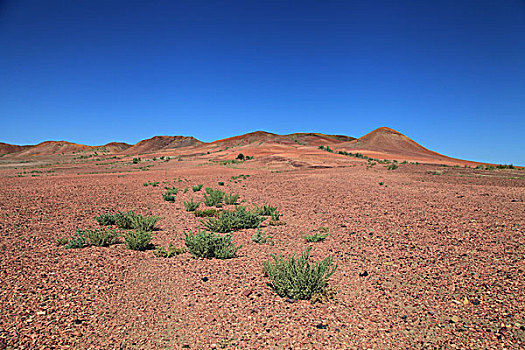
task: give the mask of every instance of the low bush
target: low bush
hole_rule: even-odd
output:
[[[105,228],[100,229],[90,230],[84,230],[84,234],[86,241],[87,245],[92,245],[102,247],[108,246],[117,242],[119,234],[116,230]]]
[[[189,251],[194,257],[209,258],[228,259],[234,257],[236,253],[241,247],[233,244],[231,235],[228,234],[223,236],[210,232],[199,230],[195,232],[190,230],[185,233],[185,243]]]
[[[263,216],[272,216],[272,215],[277,209],[277,207],[273,207],[270,205],[264,205],[261,207],[256,206],[258,205],[254,205],[254,207],[253,211],[257,213],[258,215]]]
[[[213,189],[214,188],[206,188],[206,193],[204,196],[204,201],[205,205],[210,206],[216,206],[222,203],[225,195],[226,194],[222,191]]]
[[[310,252],[311,248],[307,248],[302,252],[302,256],[296,259],[294,256],[283,257],[283,256],[278,257],[271,255],[273,260],[263,262],[264,271],[272,281],[271,285],[280,297],[302,300],[308,300],[317,295],[324,294],[327,288],[329,277],[337,270],[337,264],[333,265],[333,258],[330,256],[321,261],[310,261]]]
[[[220,186],[224,186],[225,183],[221,181],[222,182],[218,182],[219,187]]]
[[[320,233],[315,233],[311,235],[305,235],[304,238],[306,241],[311,242],[317,242],[322,241],[326,239],[328,235],[328,233],[324,234]]]
[[[394,170],[398,168],[398,165],[394,163],[390,164],[387,168],[387,170]]]
[[[132,250],[143,251],[147,249],[153,237],[151,231],[137,230],[132,231],[128,231],[123,235],[125,242],[127,248]]]
[[[187,249],[182,247],[177,247],[172,244],[174,243],[170,243],[167,249],[161,246],[157,247],[155,251],[153,252],[155,256],[159,257],[170,258],[184,253],[188,250]]]
[[[161,217],[155,216],[149,216],[135,215],[130,217],[131,225],[133,229],[145,231],[152,231],[155,229],[155,225],[160,218]]]
[[[194,202],[193,199],[192,197],[190,201],[186,201],[184,202],[184,206],[186,210],[186,211],[190,212],[194,212],[199,206],[201,202]]]
[[[174,195],[168,193],[164,193],[162,196],[165,201],[172,203],[174,203],[176,198]]]
[[[126,213],[122,212],[115,213],[114,216],[115,225],[121,229],[133,229],[133,228],[130,217],[136,216],[135,215],[134,211],[130,211]]]
[[[201,183],[200,185],[196,185],[192,186],[192,188],[193,192],[197,192],[201,190],[203,186]]]
[[[68,242],[65,246],[65,248],[70,249],[76,249],[83,248],[86,244],[86,239],[83,231],[79,230],[77,230],[77,232],[70,238]]]
[[[236,204],[237,201],[240,195],[231,193],[229,194],[225,194],[224,199],[224,203],[228,205],[232,205]]]
[[[222,211],[211,208],[210,209],[198,210],[195,211],[194,214],[197,217],[217,217],[221,215]]]
[[[99,224],[99,225],[104,226],[114,225],[115,223],[115,218],[113,214],[108,213],[104,213],[99,216],[96,216],[95,219]]]
[[[243,206],[238,206],[235,211],[223,211],[219,217],[213,218],[209,218],[206,220],[201,220],[205,228],[213,232],[225,233],[240,229],[253,228],[258,228],[259,226],[265,219],[257,214],[249,211]]]
[[[252,241],[258,244],[263,244],[267,243],[268,240],[272,238],[273,237],[264,233],[259,227],[257,231],[253,236],[252,234]]]

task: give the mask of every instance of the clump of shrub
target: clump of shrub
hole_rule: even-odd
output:
[[[398,165],[394,163],[390,164],[387,168],[387,170],[394,170],[398,168]]]
[[[119,232],[113,229],[103,228],[102,229],[88,230],[84,230],[84,234],[86,242],[89,245],[97,246],[101,247],[105,247],[115,243],[118,241]]]
[[[238,206],[235,211],[223,211],[219,217],[213,218],[209,218],[206,220],[201,220],[205,228],[213,232],[225,233],[240,229],[253,228],[258,228],[265,219],[257,214],[248,210],[243,206]]]
[[[236,204],[237,200],[238,200],[239,196],[238,194],[231,193],[229,194],[225,194],[224,197],[224,203],[228,205],[232,205]]]
[[[232,242],[232,238],[229,234],[222,236],[214,233],[201,230],[194,232],[191,230],[185,233],[185,243],[189,251],[193,257],[227,259],[234,257],[236,253],[242,246],[237,246]]]
[[[140,229],[148,231],[153,231],[156,223],[160,218],[156,216],[143,216],[139,214],[135,214],[133,210],[126,213],[120,212],[113,215],[116,226],[120,228],[125,230],[132,229]]]
[[[268,235],[261,230],[261,228],[258,228],[257,232],[253,235],[252,236],[252,241],[258,244],[263,244],[267,243],[268,240],[272,238],[272,236]]]
[[[201,202],[194,202],[193,199],[192,197],[190,201],[185,201],[184,204],[185,210],[189,212],[194,212],[199,206]]]
[[[321,295],[327,292],[328,280],[337,269],[337,264],[334,265],[333,258],[329,256],[323,260],[319,261],[310,261],[310,246],[303,251],[301,257],[289,256],[287,257],[271,255],[273,261],[266,261],[263,263],[264,271],[272,281],[271,285],[280,297],[302,300],[308,300],[317,295]]]
[[[197,217],[217,217],[221,215],[222,211],[217,209],[209,208],[210,209],[199,210],[195,210],[194,215]]]
[[[171,242],[167,248],[165,248],[161,246],[157,247],[155,251],[153,252],[155,256],[159,257],[170,258],[184,253],[188,250],[187,249],[183,247],[177,247],[172,244]]]
[[[65,248],[70,249],[76,249],[83,248],[86,244],[86,239],[83,231],[79,230],[77,230],[75,234],[70,238],[68,242],[65,246]]]
[[[222,182],[218,182],[219,187],[220,186],[224,186],[225,183],[221,181]]]
[[[205,205],[210,206],[216,206],[220,204],[222,204],[225,194],[223,191],[213,189],[214,188],[209,188],[209,187],[205,189],[206,193],[204,196],[204,201]]]
[[[153,237],[151,231],[147,231],[139,229],[132,231],[127,231],[124,235],[124,240],[127,248],[132,250],[143,251],[147,249]]]
[[[306,241],[311,242],[317,242],[322,241],[326,239],[328,235],[328,233],[324,234],[318,232],[311,235],[305,235],[304,238]]]
[[[164,200],[172,203],[175,202],[176,197],[175,197],[179,190],[179,189],[174,187],[172,188],[167,188],[166,186],[166,192],[162,195]]]
[[[264,205],[260,207],[259,207],[256,205],[254,205],[254,207],[253,211],[257,213],[258,215],[263,216],[271,216],[276,212],[278,208],[277,207],[273,207],[270,205]]]
[[[270,225],[273,226],[285,225],[286,223],[280,220],[280,216],[281,218],[282,214],[280,214],[279,210],[275,209],[271,214],[271,218],[269,222]]]
[[[148,187],[146,186],[159,187],[157,186],[161,183],[157,181],[158,182],[145,182],[144,181],[143,186]]]
[[[113,214],[107,213],[105,213],[95,217],[95,220],[100,224],[98,225],[105,226],[114,225],[115,223],[115,217]]]
[[[196,185],[192,186],[192,188],[193,192],[197,192],[201,190],[203,186],[202,184],[198,184],[200,185]]]
[[[132,161],[133,164],[138,164],[141,160],[141,158],[133,158]]]

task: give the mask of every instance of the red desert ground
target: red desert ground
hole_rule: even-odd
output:
[[[348,136],[307,133],[280,135],[260,131],[208,143],[184,136],[157,136],[132,145],[114,142],[103,146],[88,146],[62,141],[50,141],[31,146],[0,144],[0,277],[0,349],[452,349],[520,349],[525,345],[525,171],[521,168],[454,159],[426,149],[399,132],[383,127],[357,139]]]

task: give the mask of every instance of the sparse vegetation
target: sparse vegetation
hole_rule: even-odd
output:
[[[68,242],[65,246],[65,248],[70,249],[76,249],[83,248],[86,244],[86,239],[83,231],[79,230],[77,230],[75,234],[70,238]]]
[[[224,186],[225,183],[221,181],[222,182],[218,182],[219,187],[220,186]]]
[[[311,235],[305,235],[304,238],[306,241],[311,242],[316,242],[323,241],[328,237],[328,233],[324,234],[318,232]]]
[[[214,233],[201,230],[194,232],[191,230],[185,233],[185,243],[192,256],[202,258],[209,258],[228,259],[234,257],[236,253],[241,247],[233,244],[231,235],[228,234],[223,236]]]
[[[114,225],[115,223],[115,216],[112,214],[108,213],[104,213],[99,216],[96,216],[95,219],[99,224],[99,225],[104,226]]]
[[[132,250],[143,251],[147,249],[153,237],[151,231],[142,230],[140,229],[136,229],[138,230],[128,231],[124,234],[124,238],[125,242],[127,248]]]
[[[225,194],[224,199],[224,203],[228,205],[232,205],[236,204],[237,200],[238,200],[239,196],[238,194],[231,193],[229,194]]]
[[[153,231],[156,223],[160,218],[156,216],[143,216],[139,214],[135,214],[134,211],[130,211],[126,213],[120,212],[114,214],[115,224],[118,227],[125,230],[130,229],[139,229],[149,231]]]
[[[263,216],[271,216],[276,212],[278,208],[270,205],[264,205],[260,207],[256,205],[254,205],[254,207],[253,211],[257,213],[258,215]]]
[[[201,220],[205,228],[213,232],[225,233],[241,229],[254,228],[258,228],[264,219],[264,218],[255,213],[249,211],[243,206],[238,206],[235,211],[223,211],[219,217],[213,218],[209,218],[205,220]]]
[[[226,194],[222,191],[207,187],[205,190],[207,194],[204,195],[204,201],[205,205],[210,206],[216,206],[222,203],[225,195]]]
[[[161,183],[157,181],[158,182],[145,182],[144,181],[143,186],[148,187],[146,186],[159,187],[157,186]]]
[[[222,211],[216,209],[211,208],[207,209],[201,210],[196,210],[193,214],[197,217],[217,217],[221,215]]]
[[[166,248],[162,246],[157,247],[155,251],[153,252],[155,256],[159,257],[170,258],[184,253],[188,250],[187,249],[183,247],[177,247],[172,244],[174,243],[170,243],[168,247]]]
[[[192,197],[190,201],[185,201],[184,204],[185,210],[189,212],[194,212],[199,206],[201,202],[194,202],[193,199]]]
[[[198,184],[200,185],[196,185],[192,186],[192,188],[193,192],[197,192],[201,190],[203,186],[202,184]]]
[[[177,192],[178,194],[179,189],[174,187],[172,188],[167,188],[166,186],[166,191],[162,196],[164,200],[172,203],[175,202],[176,196]]]
[[[304,249],[300,258],[292,256],[287,257],[271,255],[273,261],[264,261],[263,266],[266,273],[272,281],[271,285],[278,295],[282,297],[303,300],[309,300],[315,295],[323,295],[326,291],[329,277],[336,271],[338,265],[333,263],[333,258],[330,256],[321,261],[310,261],[310,253],[311,247]]]
[[[138,164],[141,160],[141,158],[133,158],[132,161],[133,164]]]
[[[261,228],[258,228],[256,233],[252,235],[252,241],[258,244],[263,244],[267,243],[268,240],[272,238],[272,236],[268,235],[267,234],[263,232]]]
[[[107,228],[101,228],[103,229],[87,230],[83,231],[85,238],[87,244],[95,246],[104,247],[108,246],[117,242],[119,234],[116,230]]]
[[[394,170],[398,168],[398,165],[394,163],[390,164],[387,168],[387,170]]]

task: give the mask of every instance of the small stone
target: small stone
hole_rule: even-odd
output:
[[[474,305],[479,305],[480,304],[480,300],[476,299],[474,299],[470,302]]]
[[[35,315],[46,315],[46,312],[44,311],[39,311],[35,313],[37,314]]]
[[[450,319],[450,323],[458,323],[460,320],[458,316],[452,316]]]
[[[284,301],[290,303],[295,303],[296,301],[296,300],[292,298],[288,298]]]
[[[201,279],[203,282],[207,282],[209,280],[208,277],[204,277]]]
[[[403,315],[401,318],[401,319],[406,320],[407,319],[407,315]]]
[[[253,290],[254,289],[248,289],[244,291],[243,294],[245,297],[248,297],[252,294]]]
[[[327,329],[327,325],[324,323],[322,322],[316,325],[317,330],[318,329]]]
[[[205,317],[205,319],[207,322],[211,322],[215,321],[215,317],[211,315],[209,315]]]
[[[432,316],[436,314],[435,313],[434,311],[428,311],[428,314]]]
[[[361,277],[365,277],[369,275],[370,274],[366,271],[365,271],[361,273],[359,273],[360,278]]]
[[[185,344],[181,346],[183,347],[181,348],[186,349],[190,349],[190,345],[189,344]]]
[[[79,331],[75,331],[71,333],[73,334],[71,335],[78,337],[80,337],[82,335]]]

